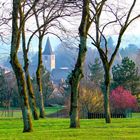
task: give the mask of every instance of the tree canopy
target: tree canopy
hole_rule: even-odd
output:
[[[132,60],[127,57],[125,57],[124,59],[123,57],[121,64],[116,64],[118,65],[113,66],[112,71],[114,83],[117,86],[122,86],[131,91],[133,93],[131,94],[136,94],[138,91],[138,85],[140,82],[140,77],[138,73],[138,68],[133,60]]]

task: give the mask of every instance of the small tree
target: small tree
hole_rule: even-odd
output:
[[[138,107],[137,101],[135,96],[132,95],[131,92],[125,89],[121,86],[117,87],[116,89],[112,90],[111,94],[110,95],[110,101],[111,107],[114,112],[123,112],[128,109],[136,110]]]
[[[85,111],[86,113],[89,112],[103,112],[103,96],[102,92],[98,88],[94,86],[94,84],[89,81],[83,80],[82,80],[80,84],[79,94],[80,94],[79,100],[80,106],[80,110],[82,115],[83,113],[85,116]]]
[[[138,74],[138,69],[135,64],[135,62],[134,62],[127,57],[126,57],[122,59],[122,63],[120,65],[118,64],[114,66],[113,65],[112,71],[114,83],[116,86],[120,86],[119,85],[124,87],[132,92],[132,94],[136,94],[138,89],[138,85],[140,82],[140,76]]]

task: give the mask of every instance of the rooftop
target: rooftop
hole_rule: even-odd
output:
[[[48,38],[43,52],[43,55],[52,55],[53,54],[52,47],[51,46],[49,36]]]

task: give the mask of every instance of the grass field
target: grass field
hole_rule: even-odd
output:
[[[140,120],[139,118],[117,119],[112,119],[112,123],[110,124],[105,124],[104,119],[83,120],[81,120],[81,128],[79,129],[70,129],[69,126],[69,119],[42,119],[38,121],[33,121],[34,130],[30,133],[22,133],[23,126],[22,121],[21,119],[7,118],[1,118],[0,121],[0,140],[140,140]]]
[[[53,107],[45,107],[45,111],[47,115],[48,114],[54,113],[62,109],[62,107],[60,106],[55,106]],[[22,116],[22,114],[20,108],[11,108],[12,111],[13,109],[13,113],[12,117],[15,118],[21,118]],[[0,118],[4,118],[3,117],[5,118],[5,112],[3,112],[3,108],[0,108]],[[6,112],[6,116],[8,116],[8,112]],[[11,116],[11,111],[10,114]],[[38,112],[39,112],[39,111],[38,110]]]
[[[45,119],[41,119],[38,121],[33,121],[33,125],[34,129],[33,132],[29,133],[22,133],[23,127],[23,125],[21,117],[21,111],[19,110],[14,112],[14,116],[12,118],[4,117],[0,117],[0,140],[140,140],[140,113],[134,113],[132,114],[132,118],[116,119],[112,119],[112,123],[110,124],[106,124],[103,119],[81,120],[81,128],[79,129],[70,129],[69,126],[69,119],[51,119],[49,118]],[[50,114],[56,112],[61,109],[63,108],[61,107],[49,107],[45,108],[46,114]]]

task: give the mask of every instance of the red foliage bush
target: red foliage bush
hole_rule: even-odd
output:
[[[114,111],[120,111],[118,112],[125,111],[127,109],[137,110],[138,108],[137,100],[136,97],[131,94],[131,92],[125,89],[121,86],[118,86],[117,88],[111,91],[110,97],[110,101],[111,109]]]

